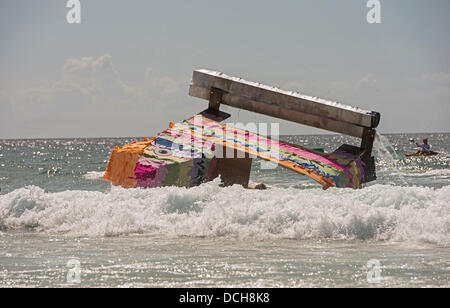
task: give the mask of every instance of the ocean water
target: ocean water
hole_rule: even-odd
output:
[[[12,140],[0,140],[0,287],[22,286],[27,287],[101,286],[106,287],[374,287],[450,287],[450,134],[396,134],[379,136],[375,146],[378,180],[359,190],[333,188],[326,191],[309,178],[280,168],[271,170],[261,169],[261,161],[253,160],[251,182],[267,184],[271,189],[263,191],[248,190],[238,186],[220,188],[218,180],[190,189],[171,187],[148,189],[123,189],[101,179],[112,147],[138,139],[133,138]],[[330,152],[344,143],[358,143],[356,139],[333,135],[321,136],[285,136],[283,140],[312,148],[320,147]],[[421,140],[426,135],[439,156],[407,158],[403,154],[416,150],[408,139]],[[68,278],[75,268],[81,279],[74,281]]]

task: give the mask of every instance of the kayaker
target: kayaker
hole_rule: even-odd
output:
[[[425,154],[432,152],[431,151],[431,147],[429,143],[428,145],[428,138],[424,138],[426,139],[423,139],[423,144],[419,145],[421,144],[416,143],[417,147],[421,148],[422,149],[418,151],[418,153]]]

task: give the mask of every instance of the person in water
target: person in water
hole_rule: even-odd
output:
[[[419,145],[421,144],[416,143],[417,147],[419,147],[422,149],[417,152],[423,154],[430,153],[431,151],[431,147],[428,143],[428,138],[426,138],[423,140],[423,144]]]

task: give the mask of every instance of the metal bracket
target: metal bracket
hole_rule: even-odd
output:
[[[208,108],[210,111],[219,112],[220,106],[220,105],[222,102],[222,98],[224,93],[228,93],[227,92],[217,88],[212,87],[210,90],[210,92],[209,103]]]

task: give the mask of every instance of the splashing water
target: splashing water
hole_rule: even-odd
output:
[[[384,162],[384,166],[392,171],[394,171],[400,164],[400,159],[398,155],[393,147],[387,137],[386,137],[377,133],[376,132],[374,146],[377,152],[379,158]],[[408,186],[408,182],[407,182],[402,174],[398,174],[398,177],[404,186]]]

